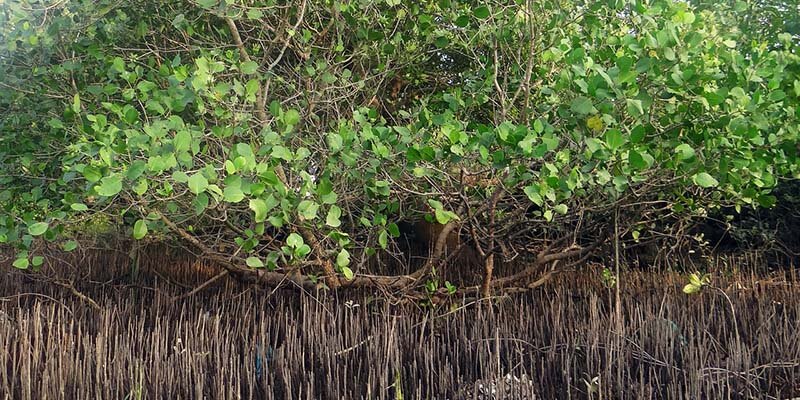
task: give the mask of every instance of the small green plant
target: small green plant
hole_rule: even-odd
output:
[[[607,267],[604,267],[601,273],[601,280],[604,286],[608,289],[615,287],[617,283],[617,278],[613,271]]]
[[[447,291],[448,295],[453,295],[457,291],[457,287],[450,282],[449,281],[445,281],[445,287]]]
[[[687,294],[694,294],[698,293],[705,287],[709,286],[711,278],[709,274],[705,274],[701,275],[698,273],[692,273],[689,277],[689,283],[683,287],[683,292]]]
[[[426,281],[425,286],[426,291],[430,294],[431,294],[435,293],[438,289],[439,287],[439,283],[438,279],[431,279]]]

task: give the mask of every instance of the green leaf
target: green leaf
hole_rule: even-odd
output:
[[[454,213],[440,208],[435,210],[435,217],[438,223],[442,224],[446,224],[452,220],[457,220],[458,216]]]
[[[123,118],[125,122],[132,125],[136,123],[139,119],[139,113],[134,107],[127,105],[124,109],[124,114]]]
[[[303,237],[296,233],[292,233],[287,237],[286,241],[287,245],[293,248],[298,248],[304,244],[304,242]]]
[[[690,284],[685,285],[682,290],[685,294],[689,294],[689,295],[698,293],[700,291],[701,287],[692,283],[688,283]]]
[[[287,161],[293,161],[293,155],[291,151],[287,148],[283,146],[274,146],[272,149],[272,157],[280,159]]]
[[[88,208],[85,204],[81,203],[72,203],[70,207],[72,210],[80,212],[82,211],[86,211],[89,209]]]
[[[628,154],[628,161],[631,167],[637,170],[641,170],[645,169],[649,166],[647,162],[642,155],[642,154],[635,150],[631,150]]]
[[[760,195],[757,199],[759,205],[765,208],[770,208],[774,206],[777,202],[777,197],[773,195]]]
[[[81,109],[81,101],[80,96],[77,92],[73,97],[72,109],[76,114],[80,113]]]
[[[266,201],[261,199],[251,199],[249,202],[249,207],[255,214],[254,218],[255,222],[259,223],[264,221],[268,218],[268,213],[272,207],[269,207]]]
[[[44,257],[40,256],[35,256],[31,258],[31,263],[34,267],[38,267],[42,265],[44,261]]]
[[[477,18],[482,20],[488,18],[490,15],[490,11],[488,7],[484,6],[476,7],[473,11],[473,15]]]
[[[40,222],[32,224],[28,227],[28,233],[33,236],[39,236],[43,234],[47,231],[49,225],[45,222]]]
[[[326,225],[336,228],[340,226],[341,222],[340,217],[341,217],[342,211],[338,206],[332,205],[327,214],[326,221]]]
[[[95,187],[96,192],[101,196],[110,197],[114,196],[119,193],[122,189],[122,177],[118,175],[105,176],[107,177],[102,178],[100,185]]]
[[[225,186],[223,193],[223,198],[225,202],[233,203],[237,203],[242,201],[246,197],[240,186]]]
[[[309,200],[302,200],[298,205],[298,211],[299,215],[303,217],[306,220],[312,220],[316,217],[319,206],[316,202]]]
[[[695,155],[695,150],[689,145],[684,143],[674,148],[679,160],[687,160],[693,158]]]
[[[565,215],[568,211],[568,206],[564,204],[559,204],[554,207],[554,211],[558,213],[558,214]]]
[[[78,242],[74,240],[71,240],[64,242],[62,246],[62,249],[67,252],[70,252],[74,250],[78,247]]]
[[[570,109],[574,112],[585,115],[590,113],[593,111],[594,107],[591,100],[589,98],[582,96],[576,98],[571,102]]]
[[[619,129],[609,129],[605,135],[605,140],[606,144],[611,150],[615,150],[622,146],[626,142],[626,138],[624,137]]]
[[[29,267],[30,263],[27,257],[27,256],[23,258],[18,258],[14,261],[12,265],[16,268],[19,269],[26,269]]]
[[[537,133],[541,134],[544,130],[544,125],[541,119],[537,119],[534,121],[533,128],[536,133]]]
[[[338,253],[338,254],[336,258],[336,265],[341,268],[349,265],[351,260],[350,258],[350,254],[347,250],[343,249]]]
[[[144,219],[140,219],[135,222],[133,229],[133,235],[134,239],[139,240],[143,238],[147,235],[148,231],[148,227],[146,222]]]
[[[331,152],[335,153],[339,151],[343,148],[343,140],[342,136],[336,133],[329,133],[326,137],[326,141],[329,148]]]
[[[389,236],[387,231],[385,230],[381,230],[378,237],[378,241],[379,245],[382,249],[386,249],[388,245],[388,240]]]
[[[216,5],[217,5],[219,0],[197,0],[197,2],[202,8],[209,9]]]
[[[199,215],[203,213],[208,206],[209,202],[209,196],[205,193],[200,193],[192,201],[195,213],[195,215]]]
[[[283,120],[284,124],[293,126],[298,124],[300,120],[300,115],[298,111],[294,109],[289,109],[291,110],[287,110],[283,116]]]
[[[260,258],[253,256],[246,258],[246,263],[249,267],[254,268],[261,268],[265,267],[263,262]]]
[[[354,278],[354,274],[352,270],[349,267],[345,266],[346,267],[341,267],[341,270],[343,274],[347,280],[351,280]]]
[[[693,178],[693,182],[697,185],[703,188],[709,188],[718,186],[719,182],[713,177],[709,174],[705,172],[697,173]]]
[[[295,250],[295,256],[299,258],[305,258],[311,251],[310,246],[306,244],[303,244]]]
[[[189,151],[191,147],[192,140],[191,135],[188,131],[183,130],[177,133],[176,134],[173,140],[173,144],[176,152],[180,152]]]
[[[641,100],[633,99],[626,99],[626,102],[629,115],[630,114],[633,116],[641,116],[644,114],[643,105]]]
[[[455,21],[455,25],[461,28],[464,28],[468,26],[470,22],[470,19],[468,15],[460,15]]]
[[[242,63],[240,67],[240,71],[245,74],[253,74],[257,72],[259,66],[256,62],[252,61],[247,61],[243,63]]]
[[[542,206],[544,201],[541,195],[537,186],[531,185],[524,188],[524,192],[531,201],[538,206]]]
[[[197,195],[204,192],[208,187],[209,183],[203,174],[198,172],[189,177],[187,184],[191,192]]]

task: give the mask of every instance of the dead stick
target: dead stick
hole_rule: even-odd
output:
[[[218,280],[228,275],[230,271],[226,269],[209,279],[202,284],[196,288],[185,294],[173,298],[172,301],[175,301],[190,297],[195,294],[207,287]]]
[[[70,283],[66,283],[58,281],[52,281],[57,285],[61,286],[70,290],[72,294],[79,298],[81,300],[85,302],[89,305],[94,309],[99,312],[103,310],[94,300],[85,295],[79,291]]]

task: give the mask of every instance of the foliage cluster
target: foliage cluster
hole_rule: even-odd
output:
[[[428,218],[479,250],[485,265],[484,292],[529,278],[526,271],[492,281],[492,260],[524,256],[539,265],[561,259],[576,262],[613,235],[632,245],[682,234],[689,219],[720,207],[774,206],[773,187],[800,174],[797,137],[800,114],[800,59],[793,34],[743,38],[742,3],[705,5],[666,0],[367,1],[309,0],[286,2],[267,0],[128,1],[80,0],[56,3],[28,0],[0,3],[0,242],[18,248],[17,268],[41,265],[35,250],[45,242],[60,242],[66,251],[77,248],[75,225],[98,220],[137,240],[181,239],[235,272],[275,284],[290,276],[298,284],[411,287],[434,272],[435,263],[404,277],[372,277],[369,260],[377,250],[392,251],[400,221]]]

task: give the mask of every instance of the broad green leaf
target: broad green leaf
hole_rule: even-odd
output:
[[[225,186],[223,193],[223,198],[225,202],[233,203],[237,203],[242,201],[246,197],[240,186]]]
[[[544,125],[541,119],[537,119],[534,121],[533,128],[536,133],[537,133],[541,134],[544,130]]]
[[[27,256],[24,258],[18,258],[14,261],[12,265],[16,268],[19,269],[26,269],[29,267],[30,263],[27,257]]]
[[[70,207],[72,210],[80,212],[82,211],[86,211],[89,209],[88,208],[85,204],[81,203],[72,203]]]
[[[300,115],[298,111],[294,109],[289,109],[284,113],[283,120],[284,124],[293,126],[298,124],[300,120]]]
[[[631,150],[628,154],[628,161],[631,167],[637,170],[641,170],[645,169],[649,166],[647,162],[642,155],[642,154],[635,150]]]
[[[467,15],[460,15],[455,21],[456,26],[463,28],[469,26],[470,20],[469,16]]]
[[[347,250],[343,249],[338,253],[336,260],[336,263],[339,268],[344,267],[350,264],[350,254]]]
[[[293,161],[293,156],[292,151],[287,148],[283,146],[274,146],[272,150],[272,157],[280,159],[287,161]]]
[[[294,248],[298,248],[304,244],[304,242],[303,237],[296,233],[292,233],[287,237],[286,242],[286,244],[291,247]]]
[[[574,112],[585,115],[591,113],[594,109],[592,102],[588,97],[581,96],[574,99],[571,103],[570,109]]]
[[[299,215],[303,217],[306,220],[312,220],[316,217],[319,206],[316,202],[309,200],[304,200],[299,203],[297,208]]]
[[[256,62],[252,61],[247,61],[243,63],[242,63],[240,67],[241,72],[245,74],[252,74],[256,73],[258,69],[258,65]]]
[[[484,6],[476,7],[473,11],[473,15],[477,18],[482,20],[488,18],[490,15],[490,11],[488,7]]]
[[[249,267],[254,268],[261,268],[265,267],[263,262],[260,258],[253,256],[246,258],[246,263]]]
[[[539,187],[531,185],[524,188],[524,192],[531,201],[538,206],[542,206],[544,201],[539,191]]]
[[[605,135],[605,141],[607,146],[612,150],[616,150],[626,142],[626,138],[624,137],[619,129],[609,129]]]
[[[697,285],[690,283],[686,285],[685,285],[682,290],[685,294],[695,294],[699,292],[701,288],[702,287]]]
[[[388,232],[385,230],[381,230],[378,237],[378,241],[379,245],[382,249],[386,249],[388,245],[388,241],[389,237]]]
[[[39,236],[45,233],[49,227],[48,223],[44,222],[37,222],[39,223],[35,223],[28,226],[28,233],[33,236]]]
[[[335,228],[341,226],[340,216],[341,218],[342,210],[338,206],[332,205],[327,214],[326,221],[326,225],[330,226]]]
[[[118,175],[105,176],[107,177],[102,178],[99,185],[95,187],[96,192],[101,196],[110,197],[114,196],[119,193],[122,189],[122,177]]]
[[[249,207],[254,213],[254,218],[255,222],[261,222],[265,221],[268,215],[269,208],[264,200],[260,199],[251,199],[249,202]]]
[[[201,215],[209,205],[209,196],[205,193],[199,193],[193,200],[193,207],[196,215]]]
[[[174,138],[173,142],[176,152],[190,151],[192,142],[191,134],[187,131],[184,130],[177,133]]]
[[[133,235],[134,239],[139,240],[143,238],[147,235],[148,231],[148,227],[146,221],[143,219],[138,219],[134,225],[133,230]]]
[[[436,209],[434,214],[436,219],[438,223],[443,224],[448,224],[451,220],[455,220],[459,219],[455,213],[440,208]]]
[[[306,257],[311,251],[310,245],[304,244],[300,246],[295,250],[295,256],[302,259]]]
[[[628,109],[628,113],[634,116],[642,116],[644,113],[642,101],[637,99],[626,99],[627,109]]]
[[[74,250],[78,247],[78,242],[74,240],[69,240],[65,242],[64,242],[62,246],[62,249],[67,252],[70,252]]]
[[[197,194],[203,193],[208,188],[209,182],[202,173],[198,172],[190,176],[187,183],[189,188],[192,193]]]
[[[336,133],[329,133],[326,137],[326,141],[329,148],[331,152],[336,152],[340,151],[343,147],[343,140],[342,136]]]
[[[197,0],[197,2],[202,8],[209,9],[218,4],[219,0]]]
[[[687,160],[693,158],[695,155],[695,151],[689,144],[683,143],[675,148],[675,151],[678,156],[678,160]]]
[[[709,188],[718,186],[719,182],[713,177],[709,174],[705,172],[697,173],[693,178],[693,182],[697,185],[704,188]]]

